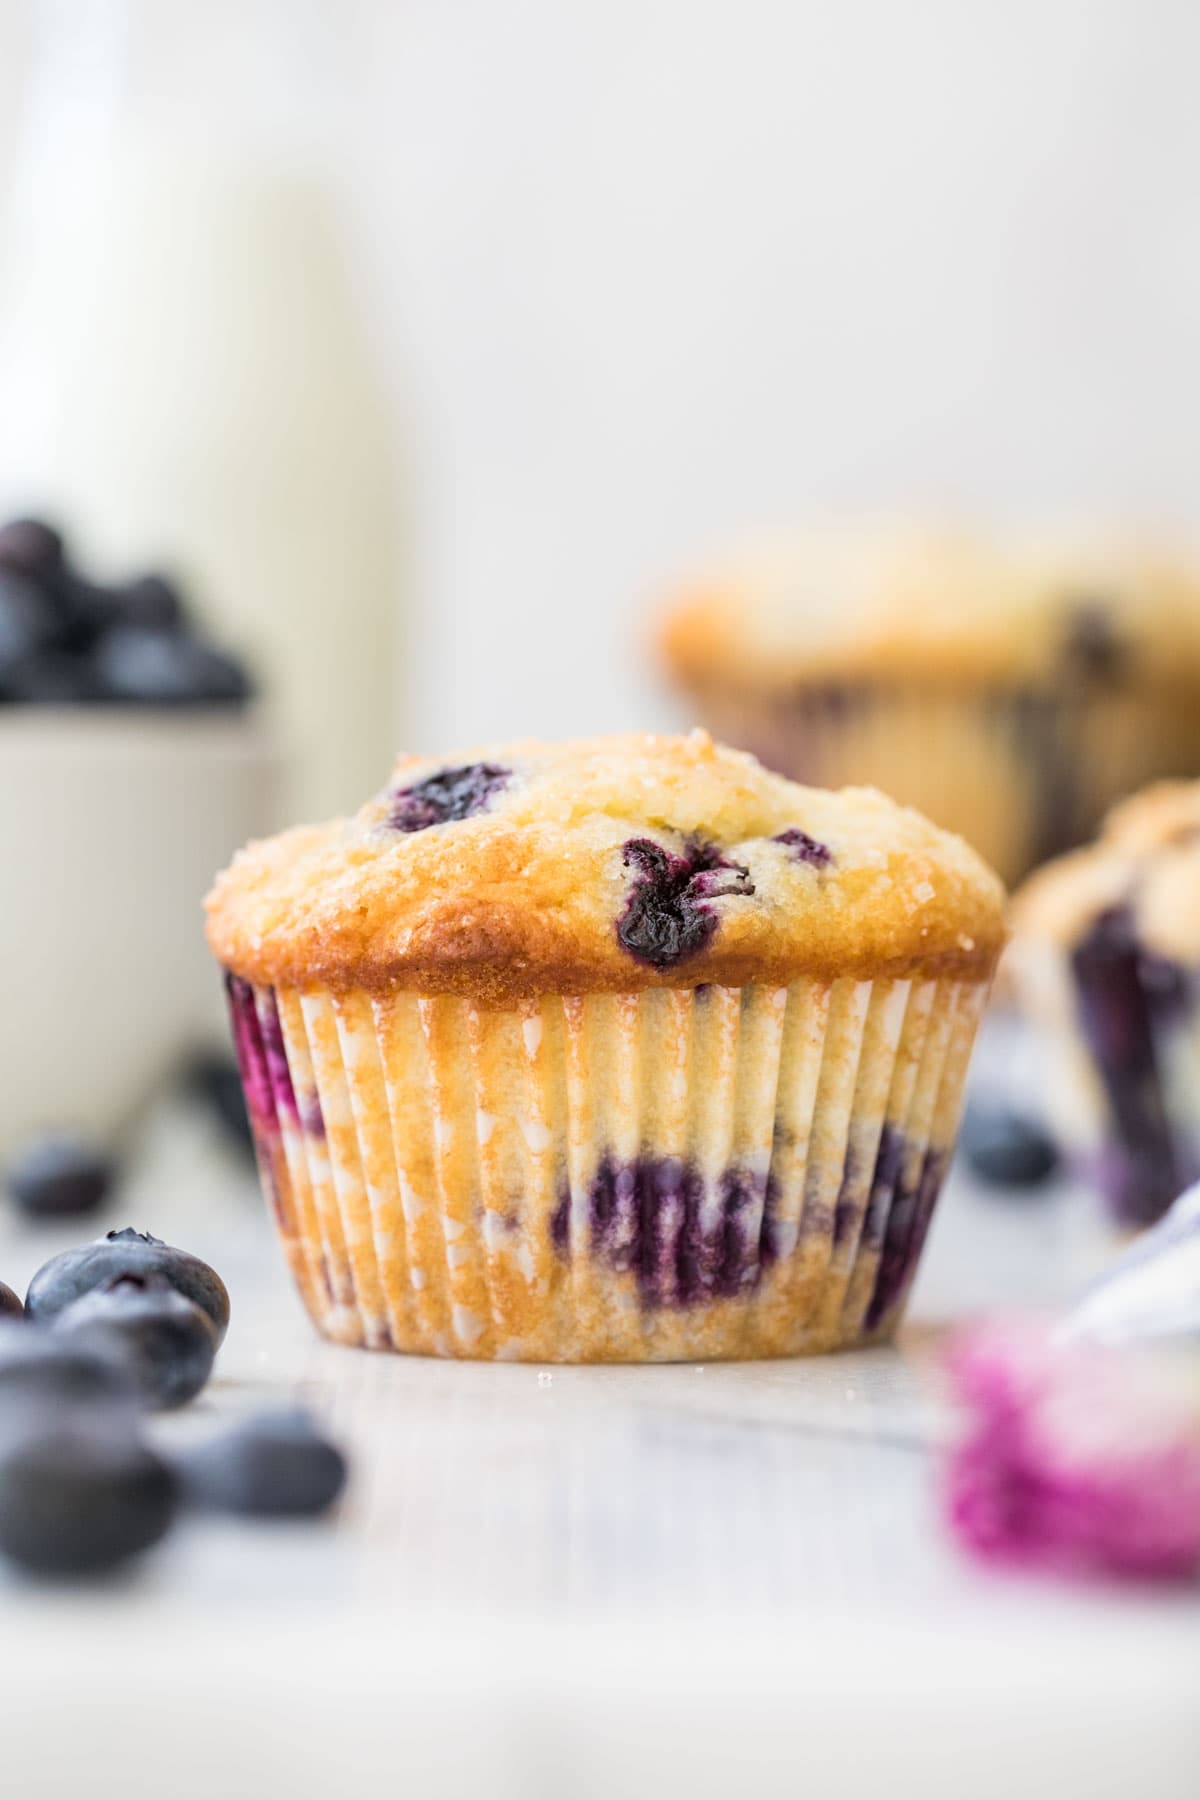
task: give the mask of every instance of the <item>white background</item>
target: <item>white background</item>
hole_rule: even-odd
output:
[[[643,613],[661,581],[731,530],[818,506],[971,504],[1004,511],[1115,510],[1187,520],[1195,515],[1200,419],[1199,8],[1188,0],[807,0],[361,0],[338,10],[340,49],[354,99],[346,146],[369,236],[370,299],[409,465],[403,502],[411,519],[405,738],[440,747],[504,734],[616,727],[670,715],[640,656]],[[0,0],[0,104],[19,74],[20,4]]]

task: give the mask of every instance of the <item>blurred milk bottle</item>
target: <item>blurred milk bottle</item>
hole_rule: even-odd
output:
[[[384,780],[393,748],[397,563],[387,414],[353,291],[330,169],[339,106],[335,0],[62,0],[37,7],[28,114],[17,154],[4,273],[0,503],[57,514],[94,559],[115,572],[161,565],[180,573],[223,636],[253,657],[289,756],[288,811],[310,819],[350,809]]]

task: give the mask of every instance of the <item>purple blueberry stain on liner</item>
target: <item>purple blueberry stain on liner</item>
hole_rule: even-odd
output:
[[[261,1035],[266,1065],[276,1105],[295,1123],[300,1124],[300,1113],[291,1073],[276,996],[273,991],[268,991],[259,1011]]]
[[[703,1218],[706,1184],[698,1170],[683,1158],[645,1154],[626,1162],[606,1153],[601,1159],[586,1195],[588,1252],[618,1274],[632,1274],[643,1308],[687,1307],[713,1299],[734,1298],[751,1290],[774,1258],[769,1229],[774,1213],[774,1184],[770,1177],[736,1164],[723,1171],[716,1184],[717,1205],[707,1223]],[[563,1260],[570,1258],[570,1193],[563,1189],[551,1220],[551,1239]]]
[[[560,1193],[550,1218],[550,1236],[555,1253],[563,1260],[568,1260],[570,1255],[570,1192],[565,1187]]]
[[[732,1164],[718,1179],[719,1204],[706,1224],[702,1215],[706,1189],[703,1176],[686,1159],[643,1154],[630,1163],[605,1154],[586,1193],[588,1253],[620,1274],[633,1274],[643,1309],[679,1308],[750,1293],[779,1257],[778,1188],[775,1177]],[[886,1121],[880,1135],[869,1196],[861,1208],[845,1198],[856,1176],[852,1167],[846,1171],[835,1208],[806,1208],[800,1227],[802,1236],[832,1236],[837,1244],[844,1243],[861,1215],[859,1252],[879,1253],[879,1264],[865,1322],[870,1331],[883,1324],[902,1299],[920,1255],[948,1164],[943,1150],[930,1147],[918,1161],[915,1182],[903,1180],[908,1146],[903,1131]],[[571,1259],[571,1195],[563,1189],[549,1224],[553,1246],[562,1260]]]
[[[1115,907],[1099,915],[1075,947],[1072,960],[1080,1027],[1099,1068],[1111,1112],[1112,1132],[1101,1167],[1105,1191],[1116,1218],[1133,1225],[1152,1223],[1197,1173],[1197,1147],[1181,1141],[1171,1122],[1164,1099],[1159,1064],[1162,1039],[1186,1018],[1191,1004],[1187,975],[1181,968],[1147,952],[1138,940],[1133,916],[1127,907]]]
[[[406,787],[392,791],[387,822],[392,829],[405,833],[414,833],[437,825],[458,822],[488,811],[512,778],[512,770],[489,763],[476,763],[442,770]]]
[[[796,860],[819,870],[829,867],[833,860],[831,851],[828,846],[814,838],[798,827],[792,827],[776,835],[770,840],[790,850]]]
[[[874,1290],[865,1318],[866,1329],[873,1330],[882,1324],[903,1298],[920,1255],[946,1171],[947,1159],[944,1152],[930,1147],[923,1156],[915,1186],[909,1187],[903,1181],[903,1155],[887,1211]]]
[[[253,986],[240,977],[227,972],[225,984],[229,1005],[234,1043],[250,1114],[256,1130],[271,1130],[277,1127],[273,1090],[256,1007]]]
[[[696,841],[690,842],[680,856],[647,838],[627,840],[622,850],[624,867],[636,870],[635,880],[617,927],[618,942],[635,958],[657,968],[671,967],[701,950],[716,931],[720,919],[709,903],[719,898],[752,896],[755,890],[746,867],[726,860],[715,846]]]

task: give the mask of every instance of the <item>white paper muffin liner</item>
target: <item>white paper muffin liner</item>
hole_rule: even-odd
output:
[[[459,998],[257,989],[230,977],[231,1012],[265,1188],[297,1286],[320,1331],[339,1342],[445,1356],[562,1361],[717,1360],[819,1351],[889,1338],[900,1319],[953,1145],[970,1051],[987,984],[949,979],[800,981],[787,988],[756,986],[541,998],[501,1012]]]
[[[784,697],[752,696],[713,687],[695,695],[701,718],[724,740],[754,752],[762,761],[793,779],[820,787],[872,784],[966,838],[1010,885],[1048,857],[1088,839],[1112,804],[1149,781],[1171,775],[1193,775],[1200,764],[1200,712],[1157,695],[1104,687],[1027,693],[1004,689],[956,691],[847,682],[832,687],[803,689]]]

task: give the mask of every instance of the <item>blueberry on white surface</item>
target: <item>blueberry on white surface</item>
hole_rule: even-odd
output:
[[[1055,1173],[1059,1163],[1059,1155],[1053,1139],[1037,1121],[1006,1106],[974,1102],[967,1108],[960,1135],[963,1153],[974,1174],[991,1185],[1027,1188],[1041,1185]]]
[[[23,1304],[18,1295],[4,1283],[0,1281],[0,1319],[18,1319],[23,1317],[24,1311]]]
[[[5,1186],[18,1207],[31,1218],[44,1219],[82,1215],[96,1210],[107,1197],[114,1179],[114,1163],[93,1145],[71,1134],[51,1134],[30,1141],[15,1156],[5,1172]]]
[[[133,1430],[107,1416],[91,1416],[74,1409],[51,1417],[40,1426],[11,1436],[0,1448],[0,1551],[21,1567],[40,1574],[76,1575],[100,1573],[115,1568],[158,1542],[170,1527],[176,1506],[176,1481],[169,1467],[137,1438]]]
[[[138,1385],[127,1350],[118,1340],[88,1341],[38,1327],[18,1315],[0,1321],[0,1421],[9,1421],[16,1412],[32,1411],[42,1416],[48,1408],[79,1406],[137,1410],[139,1403]]]
[[[176,1289],[163,1274],[126,1273],[95,1287],[64,1309],[53,1321],[54,1334],[90,1345],[112,1344],[126,1356],[144,1404],[156,1410],[182,1407],[202,1390],[211,1375],[218,1345],[217,1330],[207,1312]]]
[[[347,1459],[302,1409],[255,1415],[209,1442],[191,1450],[180,1460],[179,1472],[185,1497],[195,1505],[253,1516],[300,1517],[319,1515],[329,1509],[341,1495],[347,1479]]]
[[[230,1314],[229,1295],[219,1275],[204,1261],[151,1235],[127,1228],[57,1255],[41,1267],[31,1280],[25,1303],[31,1319],[50,1321],[83,1295],[122,1276],[162,1276],[176,1290],[203,1310],[215,1326],[218,1347],[226,1332]]]

